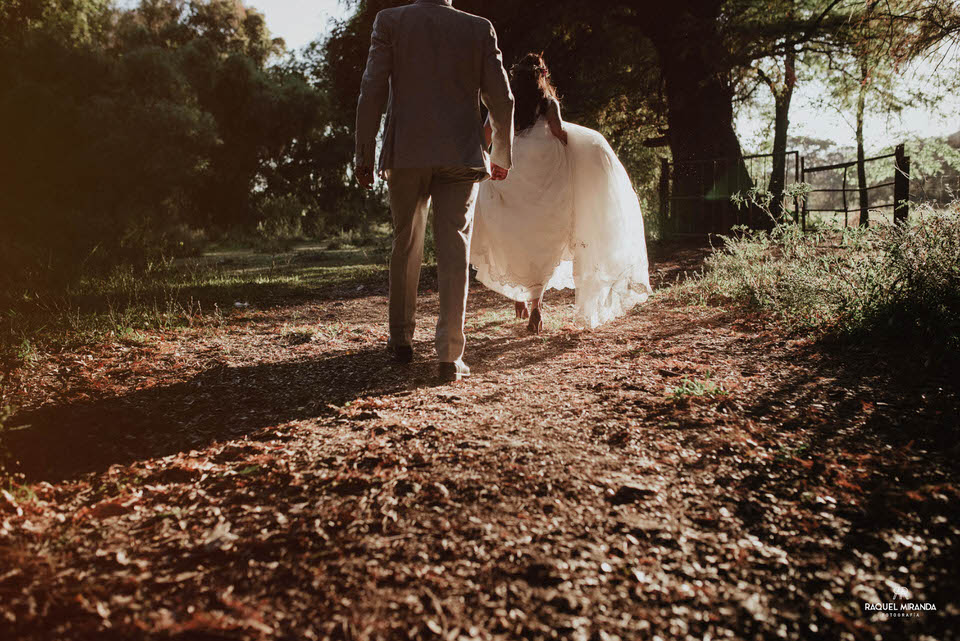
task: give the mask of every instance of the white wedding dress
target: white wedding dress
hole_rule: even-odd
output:
[[[569,140],[566,146],[551,133],[546,117],[541,117],[535,125],[517,135],[514,145],[514,165],[505,181],[483,181],[478,194],[470,261],[476,267],[478,280],[488,287],[516,301],[536,301],[546,289],[576,288],[575,314],[579,322],[591,328],[622,315],[646,299],[651,292],[642,211],[627,172],[604,137],[591,129],[563,122]]]

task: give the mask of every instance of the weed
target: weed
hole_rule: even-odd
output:
[[[712,372],[707,371],[702,380],[692,379],[686,376],[682,377],[677,386],[669,390],[669,394],[670,398],[676,401],[683,401],[692,398],[705,398],[712,399],[725,396],[729,393],[723,388],[722,384],[718,385],[712,381],[713,376]]]
[[[25,365],[34,362],[37,357],[36,351],[33,345],[29,339],[23,338],[20,343],[17,353],[17,360]]]
[[[299,345],[309,343],[315,340],[316,336],[316,332],[312,327],[296,324],[284,323],[280,331],[280,335],[288,345]],[[296,321],[296,313],[292,320]]]
[[[794,459],[801,458],[809,451],[810,447],[809,443],[802,443],[793,447],[785,445],[781,445],[778,449],[774,457],[774,462],[783,463]]]

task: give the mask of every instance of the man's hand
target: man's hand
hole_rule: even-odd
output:
[[[359,167],[356,171],[356,177],[359,185],[366,189],[372,189],[374,181],[374,171],[373,167]]]
[[[491,173],[491,180],[498,181],[506,179],[508,175],[509,170],[503,168],[495,164],[492,164]]]

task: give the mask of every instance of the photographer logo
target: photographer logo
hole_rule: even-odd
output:
[[[864,612],[875,614],[881,618],[913,618],[920,617],[923,613],[937,611],[936,605],[930,602],[913,600],[911,594],[907,588],[894,583],[891,587],[894,594],[894,600],[890,602],[864,602]]]

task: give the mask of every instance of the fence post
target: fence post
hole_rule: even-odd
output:
[[[665,158],[661,158],[661,171],[659,187],[659,209],[661,225],[666,226],[670,211],[670,162]],[[670,230],[676,232],[676,228]]]
[[[848,227],[848,214],[849,212],[847,198],[847,179],[849,166],[845,166],[843,169],[842,193],[843,201],[844,230]]]
[[[905,155],[905,144],[900,144],[896,147],[895,155],[894,198],[894,221],[898,223],[907,221],[909,210],[910,158]]]
[[[806,233],[807,227],[807,202],[808,194],[803,192],[799,206],[800,210],[798,213],[801,217],[801,230]],[[805,157],[801,157],[798,152],[798,167],[798,182],[804,183],[806,182]]]

